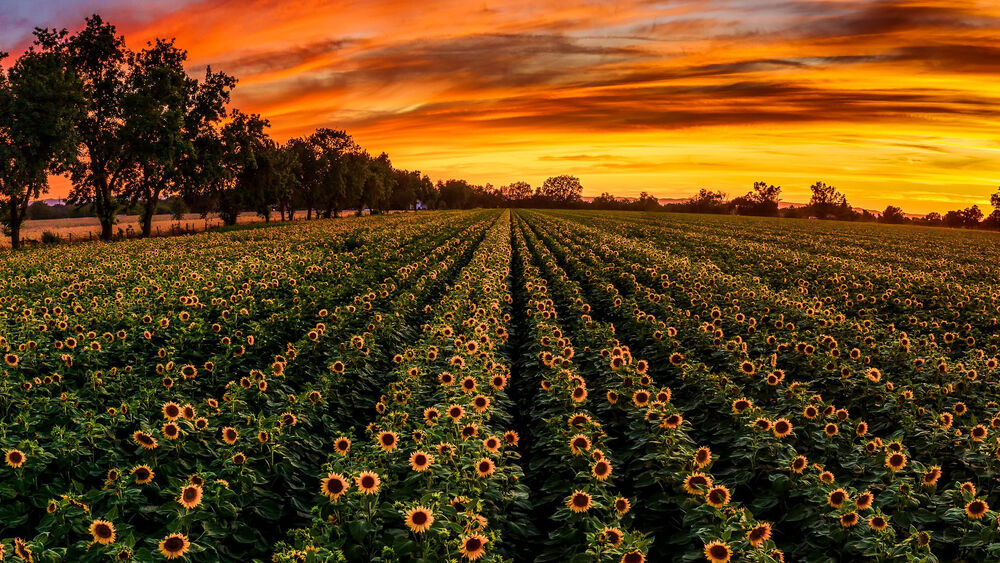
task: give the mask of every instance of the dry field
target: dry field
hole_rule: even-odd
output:
[[[101,230],[99,220],[94,217],[82,217],[25,221],[21,235],[27,241],[40,241],[45,230],[56,233],[65,239],[75,240],[80,239],[97,238]],[[222,220],[215,214],[210,214],[206,220],[196,213],[184,214],[183,220],[176,221],[169,214],[154,215],[153,233],[168,234],[176,228],[199,231],[223,225]],[[115,235],[137,233],[141,230],[138,216],[119,216],[115,229]],[[251,212],[241,213],[238,221],[240,224],[263,221],[261,217]],[[10,243],[9,238],[3,238],[0,242],[0,247],[9,247]],[[277,220],[276,214],[271,220]]]

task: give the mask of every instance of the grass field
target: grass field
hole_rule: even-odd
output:
[[[100,223],[96,217],[82,217],[78,218],[47,219],[26,221],[22,228],[22,238],[26,241],[41,241],[43,233],[50,232],[58,235],[64,240],[73,241],[97,239],[101,231]],[[168,214],[154,215],[152,231],[154,235],[168,235],[174,228],[188,231],[200,231],[223,225],[222,219],[213,214],[203,219],[200,214],[187,213],[178,221]],[[124,215],[119,217],[114,232],[130,233],[134,236],[141,232],[138,215]],[[238,224],[264,221],[261,217],[254,213],[245,212],[240,214]],[[0,247],[10,247],[9,238],[0,238]]]
[[[185,560],[196,561],[727,561],[994,560],[1000,551],[1000,406],[997,392],[1000,296],[996,281],[1000,238],[991,233],[864,224],[664,214],[483,210],[347,218],[193,236],[32,249],[0,258],[0,343],[4,361],[0,387],[0,541],[6,554],[36,561]]]

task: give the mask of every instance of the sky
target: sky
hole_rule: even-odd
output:
[[[279,142],[324,127],[344,129],[371,152],[387,151],[396,167],[420,170],[435,179],[459,178],[497,185],[523,180],[537,186],[549,176],[567,173],[580,177],[586,195],[637,196],[642,190],[659,197],[684,197],[704,188],[721,190],[733,197],[746,193],[757,179],[782,186],[784,201],[808,201],[809,185],[818,180],[837,186],[855,206],[879,210],[892,203],[911,213],[942,212],[976,203],[985,208],[1000,181],[1000,2],[989,0],[698,0],[687,1],[467,0],[294,1],[260,0],[63,0],[31,2],[0,0],[0,50],[16,53],[28,46],[34,26],[80,29],[87,14],[98,13],[117,26],[132,49],[158,37],[174,38],[189,54],[188,72],[198,76],[208,66],[239,77],[233,106],[268,117]],[[51,196],[65,196],[66,183],[53,184]]]

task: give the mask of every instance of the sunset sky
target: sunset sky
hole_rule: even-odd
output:
[[[206,65],[240,77],[233,105],[268,117],[277,140],[305,134],[318,127],[344,128],[372,152],[388,151],[395,166],[421,170],[436,180],[457,177],[498,185],[522,179],[536,186],[549,176],[568,172],[580,177],[587,194],[637,195],[642,189],[661,197],[681,197],[706,187],[741,196],[759,178],[782,186],[785,201],[807,201],[809,184],[820,179],[839,187],[855,205],[878,210],[893,202],[909,212],[943,211],[976,203],[985,208],[1000,182],[1000,6],[995,0],[732,0],[611,2],[563,0],[234,1],[66,0],[38,2],[0,0],[0,50],[16,53],[27,46],[33,26],[81,28],[85,16],[96,12],[118,26],[132,49],[156,37],[174,37],[189,53],[191,74],[203,73]],[[52,197],[65,195],[65,184],[52,187]]]

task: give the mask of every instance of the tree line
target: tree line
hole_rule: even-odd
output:
[[[800,218],[879,222],[891,224],[903,224],[907,223],[930,226],[943,226],[957,228],[977,228],[1000,229],[1000,189],[990,196],[991,212],[987,216],[978,205],[956,210],[949,211],[943,215],[933,212],[923,216],[908,216],[899,206],[889,205],[880,213],[855,209],[847,200],[846,196],[833,186],[819,181],[810,186],[811,196],[808,204],[780,206],[781,187],[758,180],[747,194],[730,199],[723,191],[703,189],[683,201],[672,203],[660,204],[658,199],[643,191],[638,198],[617,198],[607,192],[593,199],[589,206],[596,209],[660,211]]]
[[[492,207],[516,202],[563,206],[580,199],[580,180],[569,176],[552,177],[534,191],[522,181],[500,188],[454,179],[432,183],[427,174],[393,167],[388,154],[371,155],[345,131],[327,128],[279,144],[268,135],[268,119],[229,106],[237,78],[207,67],[203,77],[190,77],[184,69],[188,54],[171,40],[156,39],[137,52],[128,48],[114,26],[94,14],[76,34],[63,29],[35,28],[33,44],[12,64],[0,69],[0,218],[14,248],[22,246],[20,232],[25,219],[91,215],[100,221],[102,239],[111,239],[118,213],[137,213],[143,237],[151,235],[153,216],[166,210],[177,217],[188,211],[219,214],[225,224],[235,224],[241,211],[254,211],[269,222],[275,213],[282,220],[292,219],[296,210],[305,210],[306,218],[339,216],[345,210],[380,212],[390,209]],[[68,175],[72,187],[64,205],[52,206],[36,201],[47,189],[50,175]]]

